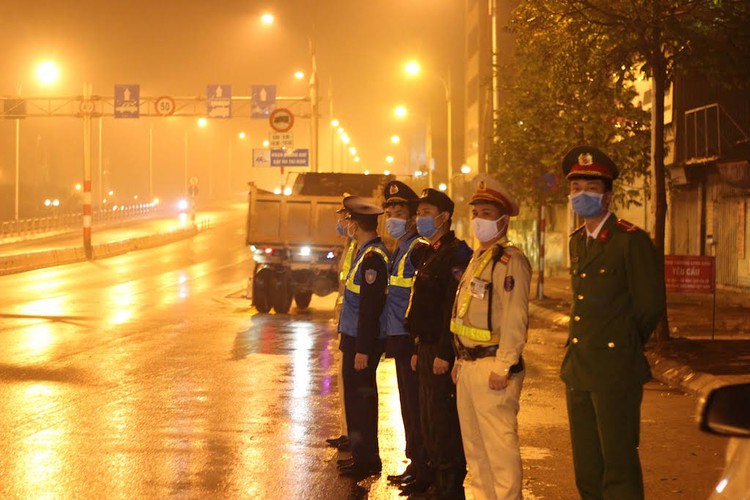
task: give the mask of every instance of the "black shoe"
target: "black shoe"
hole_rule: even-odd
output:
[[[341,468],[342,467],[348,467],[353,465],[354,463],[354,459],[352,458],[347,458],[345,459],[341,459],[337,460],[337,467]]]
[[[410,463],[406,468],[401,474],[393,475],[387,475],[387,481],[392,484],[400,484],[405,482],[409,482],[409,478],[414,477],[414,473],[412,469],[413,469]]]
[[[368,465],[355,463],[350,466],[340,467],[338,473],[342,476],[346,476],[351,477],[357,481],[364,479],[370,476],[379,475],[383,467],[379,464],[374,464]]]
[[[432,500],[439,497],[437,496],[439,491],[435,484],[431,484],[425,491],[419,492],[407,493],[409,500]]]
[[[348,436],[344,435],[342,435],[336,438],[327,438],[326,441],[328,445],[329,446],[337,448],[344,442],[348,443]]]
[[[401,485],[401,491],[400,496],[409,496],[409,498],[416,494],[422,494],[428,491],[432,483],[425,479],[415,479],[409,483]]]

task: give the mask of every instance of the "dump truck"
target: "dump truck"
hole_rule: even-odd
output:
[[[296,178],[291,189],[280,194],[262,190],[253,183],[249,183],[246,243],[253,255],[253,268],[247,284],[247,296],[259,312],[268,313],[272,308],[278,313],[288,313],[294,300],[298,309],[308,308],[313,294],[323,297],[339,289],[338,265],[346,242],[336,231],[336,212],[341,206],[345,194],[361,196],[376,204],[382,204],[382,188],[393,176],[337,173],[300,173]]]

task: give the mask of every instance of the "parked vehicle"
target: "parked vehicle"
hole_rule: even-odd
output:
[[[719,481],[715,487],[710,499],[721,499],[744,500],[750,499],[750,383],[723,386],[712,390],[702,402],[700,414],[700,427],[702,431],[731,437],[727,447],[725,468]]]
[[[346,241],[336,233],[336,210],[341,207],[344,194],[363,196],[378,204],[382,198],[382,186],[389,180],[390,176],[334,173],[301,173],[297,177],[289,194],[276,194],[259,189],[250,182],[246,231],[246,242],[253,254],[254,268],[248,280],[247,295],[260,313],[268,313],[272,308],[278,313],[288,313],[293,299],[299,309],[308,308],[313,294],[324,296],[339,289],[338,264]]]

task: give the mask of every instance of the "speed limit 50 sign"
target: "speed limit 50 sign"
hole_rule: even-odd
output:
[[[155,101],[155,110],[158,115],[163,116],[171,116],[175,112],[176,106],[175,100],[171,97],[167,96],[160,96]]]

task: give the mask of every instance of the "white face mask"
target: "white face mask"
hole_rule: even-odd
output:
[[[501,215],[498,219],[493,221],[476,217],[471,220],[471,228],[474,235],[479,241],[483,243],[491,240],[497,237],[501,233],[501,229],[498,227],[498,223],[504,219],[507,219],[507,215]]]

